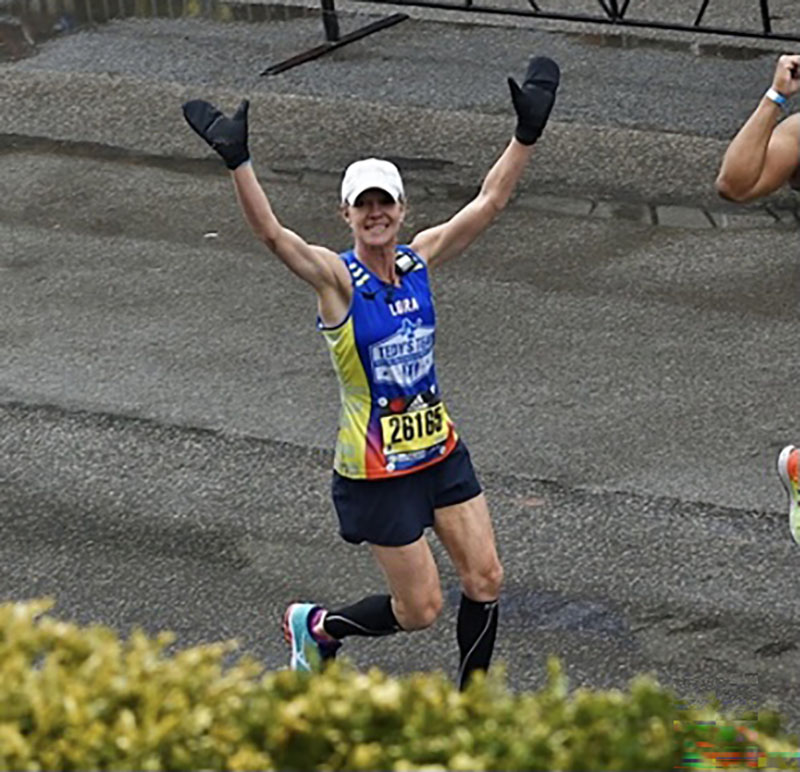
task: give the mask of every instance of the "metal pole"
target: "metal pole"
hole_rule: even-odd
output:
[[[600,5],[610,20],[614,21],[616,17],[616,5],[615,0],[609,0],[614,3],[613,7],[608,6],[605,0],[598,0]]]
[[[701,22],[706,10],[710,0],[703,0],[697,16],[694,23],[695,27],[699,26]]]
[[[609,15],[610,17],[610,11],[603,0],[598,0],[599,3],[601,7],[608,17]]]
[[[380,19],[345,35],[336,41],[329,41],[277,64],[269,67],[262,72],[262,76],[278,74],[286,70],[317,58],[342,46],[368,36],[380,30],[385,29],[409,18],[407,14],[395,13],[388,17]]]
[[[330,42],[335,42],[339,40],[340,36],[338,21],[334,4],[334,0],[321,0],[322,10],[322,19],[325,32],[326,40]]]
[[[764,34],[769,36],[772,32],[771,25],[771,17],[768,5],[768,0],[760,0],[760,5]]]

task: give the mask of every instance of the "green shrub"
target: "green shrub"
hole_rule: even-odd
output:
[[[627,692],[580,689],[570,693],[558,659],[548,661],[548,684],[538,692],[515,694],[504,685],[501,669],[488,678],[476,677],[467,692],[459,693],[441,673],[392,678],[375,669],[362,674],[338,662],[320,676],[283,671],[269,672],[247,656],[227,665],[234,643],[213,644],[167,653],[174,636],[165,633],[151,639],[139,631],[122,641],[105,626],[81,627],[48,616],[50,601],[0,605],[0,770],[551,770],[653,770],[730,768],[735,759],[740,767],[789,768],[795,747],[782,732],[778,715],[762,713],[745,721],[728,719],[713,706],[687,708],[649,677],[636,677]]]

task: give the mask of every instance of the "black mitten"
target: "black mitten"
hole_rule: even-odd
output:
[[[240,104],[233,116],[229,118],[213,105],[203,100],[190,100],[183,105],[183,114],[192,129],[204,139],[222,158],[229,169],[233,170],[250,159],[247,143],[248,134],[247,117],[249,101],[245,99]]]
[[[549,58],[538,56],[530,60],[522,87],[520,87],[512,77],[508,79],[513,104],[518,119],[515,135],[520,142],[527,145],[534,144],[540,136],[546,125],[555,100],[555,95],[560,81],[560,71],[556,62]]]

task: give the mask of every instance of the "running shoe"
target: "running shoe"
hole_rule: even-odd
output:
[[[290,664],[290,670],[314,672],[319,672],[327,660],[332,660],[341,644],[338,640],[324,643],[317,640],[311,633],[310,623],[313,613],[322,607],[309,603],[292,603],[287,608],[283,618],[282,628],[284,637],[291,649]]]
[[[798,474],[798,467],[800,460],[800,451],[794,445],[787,445],[781,452],[778,458],[777,465],[778,474],[787,492],[789,500],[789,522],[791,534],[796,543],[800,543],[800,500]]]

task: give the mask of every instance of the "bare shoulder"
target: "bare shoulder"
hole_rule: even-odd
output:
[[[800,113],[795,113],[784,119],[775,129],[768,152],[768,165],[774,166],[784,182],[788,181],[793,187],[798,187],[800,174]]]
[[[783,137],[787,140],[793,141],[800,147],[800,113],[794,113],[783,120],[776,128],[774,133]]]
[[[423,230],[414,235],[409,244],[410,249],[426,263],[429,261],[431,252],[436,242],[437,237],[441,229],[442,225],[437,225]]]
[[[800,131],[800,112],[792,114],[788,116],[781,122],[780,126],[784,127],[785,126],[793,127],[799,131]]]
[[[329,281],[325,283],[332,284],[342,289],[346,289],[350,287],[351,281],[350,273],[344,261],[338,253],[326,247],[319,245],[309,245],[317,260],[324,268],[323,274],[327,276]]]
[[[346,299],[349,304],[353,280],[349,269],[339,253],[335,252],[331,249],[314,244],[310,247],[317,252],[319,261],[325,264],[328,280],[325,284]]]
[[[800,113],[796,113],[787,117],[778,124],[773,133],[771,144],[777,148],[777,152],[781,153],[788,162],[793,162],[800,161]]]
[[[344,262],[339,254],[330,248],[321,245],[313,244],[308,245],[318,259],[330,264],[340,266],[346,270]]]

